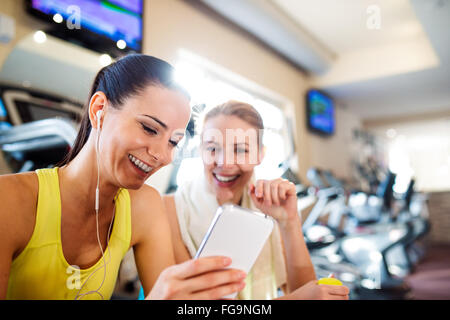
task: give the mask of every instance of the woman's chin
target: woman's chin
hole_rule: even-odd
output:
[[[232,201],[234,197],[234,192],[228,189],[220,188],[219,190],[215,189],[215,192],[216,198],[220,204],[223,204],[228,202],[232,202]]]
[[[130,179],[130,177],[125,177],[125,179],[120,179],[119,182],[120,187],[126,189],[132,190],[136,190],[140,189],[144,185],[146,180],[144,179]]]
[[[242,192],[245,186],[242,185],[242,181],[239,181],[239,183],[235,183],[231,186],[224,186],[219,183],[213,178],[212,178],[210,182],[213,191],[219,204],[223,204],[229,202],[234,202],[236,197],[236,194]]]

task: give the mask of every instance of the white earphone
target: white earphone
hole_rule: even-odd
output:
[[[96,151],[97,171],[97,183],[95,201],[95,209],[98,214],[99,206],[99,142],[101,127],[101,122],[102,118],[103,110],[99,109],[96,114],[97,122],[96,143],[95,147]]]
[[[99,124],[97,125],[100,126],[101,120],[101,116],[103,112],[103,110],[101,109],[99,109],[96,114],[97,120]]]
[[[95,269],[88,277],[80,288],[75,298],[75,300],[90,294],[97,293],[103,299],[104,299],[103,295],[99,291],[103,285],[106,277],[106,266],[109,262],[110,256],[108,262],[106,262],[103,249],[101,244],[99,232],[98,214],[99,208],[99,184],[100,176],[99,172],[100,168],[99,154],[99,141],[100,135],[103,110],[98,110],[96,114],[97,122],[97,128],[95,145],[97,168],[97,182],[95,194],[95,204],[96,222],[97,238],[98,242],[102,255],[103,265]],[[84,286],[92,275],[102,268],[104,268],[103,280],[98,289],[81,294],[80,293]],[[114,207],[113,216],[108,230],[107,239],[107,248],[109,245],[109,241],[110,233],[115,214],[115,205]]]

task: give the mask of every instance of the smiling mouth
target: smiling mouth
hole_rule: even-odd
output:
[[[128,157],[134,166],[146,174],[150,173],[153,169],[153,168],[149,166],[142,161],[135,157],[130,154],[129,153]]]
[[[240,175],[226,176],[219,175],[215,173],[213,173],[213,176],[220,182],[225,183],[229,183],[234,181],[240,177]]]

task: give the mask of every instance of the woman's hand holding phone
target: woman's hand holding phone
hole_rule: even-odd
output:
[[[183,263],[166,268],[161,274],[146,299],[203,300],[207,299],[209,300],[220,299],[225,296],[242,290],[245,285],[244,280],[246,276],[245,272],[235,269],[224,269],[231,264],[231,259],[226,257],[205,257],[196,259],[189,260]]]

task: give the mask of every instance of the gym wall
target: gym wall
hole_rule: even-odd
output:
[[[193,6],[192,1],[174,0],[163,1],[153,0],[146,2],[145,15],[145,28],[144,53],[155,55],[174,63],[177,58],[177,51],[181,48],[188,50],[213,62],[263,87],[284,97],[292,103],[295,115],[296,125],[296,148],[299,160],[298,166],[300,178],[306,182],[306,171],[312,166],[319,166],[325,169],[331,169],[338,176],[344,178],[350,177],[348,165],[350,154],[348,139],[353,127],[360,125],[360,120],[343,108],[338,107],[336,116],[338,132],[335,136],[323,139],[308,132],[306,127],[305,102],[305,94],[312,82],[310,77],[250,36],[210,12],[203,10],[199,10]]]
[[[431,226],[430,235],[429,237],[431,242],[439,244],[450,244],[450,202],[450,192],[433,192],[429,194],[429,214]]]
[[[285,107],[295,118],[295,142],[298,159],[299,177],[306,182],[306,171],[312,166],[319,166],[324,169],[331,169],[338,177],[345,178],[349,177],[348,159],[350,152],[347,138],[353,126],[359,124],[359,120],[345,109],[338,107],[336,113],[338,130],[335,136],[323,139],[308,132],[306,128],[305,101],[305,94],[312,82],[309,76],[254,38],[218,16],[198,8],[194,1],[176,0],[146,0],[144,16],[144,53],[156,56],[173,63],[177,61],[179,48],[186,49],[254,83],[281,97],[288,102]],[[12,0],[2,0],[0,12],[14,18],[16,31],[15,38],[9,44],[0,44],[0,66],[16,44],[27,35],[39,29],[45,29],[45,25],[26,14],[22,1]]]
[[[319,168],[331,169],[334,174],[339,178],[344,179],[351,179],[352,175],[352,154],[350,148],[353,142],[352,134],[355,129],[360,129],[362,125],[360,118],[347,110],[341,104],[336,104],[335,115],[337,131],[333,137],[329,138],[325,138],[311,135],[311,163],[315,166]]]
[[[13,0],[1,0],[0,13],[7,15],[15,20],[15,37],[8,43],[0,43],[0,69],[3,65],[3,63],[16,44],[22,39],[29,34],[37,30],[44,28],[45,24],[34,19],[26,14],[23,1]]]

